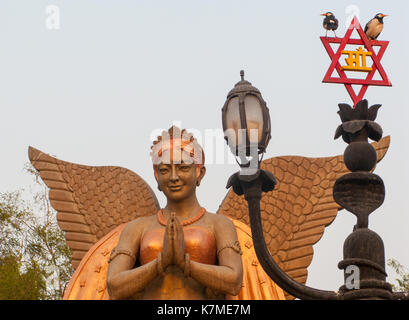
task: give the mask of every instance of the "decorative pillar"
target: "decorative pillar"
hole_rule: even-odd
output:
[[[344,153],[344,163],[351,172],[341,177],[335,182],[333,190],[334,200],[341,206],[352,213],[357,217],[357,222],[352,233],[345,239],[343,251],[344,259],[338,264],[339,268],[344,270],[344,283],[339,290],[344,299],[393,299],[392,288],[386,281],[384,245],[382,239],[373,231],[368,228],[368,218],[371,213],[382,205],[385,197],[385,188],[382,179],[372,172],[377,162],[377,155],[375,150],[369,142],[368,138],[379,142],[382,136],[382,129],[375,121],[377,112],[381,105],[373,105],[368,110],[368,100],[360,100],[354,109],[346,104],[339,104],[339,114],[343,123],[336,129],[335,140],[341,136],[348,145]]]

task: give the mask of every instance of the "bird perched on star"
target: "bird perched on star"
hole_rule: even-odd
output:
[[[369,40],[376,40],[382,31],[384,26],[383,18],[387,16],[389,16],[385,14],[379,13],[377,15],[366,24],[364,31]]]
[[[333,31],[335,35],[335,37],[337,37],[335,31],[338,27],[338,20],[337,20],[332,12],[327,12],[320,15],[325,17],[323,21],[323,26],[326,31],[326,35],[324,36],[328,37],[327,36],[328,31]]]

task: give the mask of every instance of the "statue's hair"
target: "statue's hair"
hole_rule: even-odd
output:
[[[163,131],[161,136],[158,136],[151,147],[152,153],[151,151],[152,160],[154,164],[155,175],[157,175],[158,156],[162,156],[163,151],[171,149],[174,147],[179,148],[183,151],[187,152],[190,156],[196,166],[200,169],[204,164],[205,159],[204,157],[204,153],[202,148],[192,134],[185,129],[181,130],[178,126],[171,126],[167,131]]]
[[[153,149],[155,145],[159,143],[164,140],[166,140],[181,139],[185,141],[189,141],[193,143],[194,141],[198,142],[196,140],[191,133],[188,133],[186,129],[182,129],[182,131],[179,127],[175,126],[173,126],[168,129],[168,131],[162,131],[162,135],[157,137],[157,140],[154,141],[152,147],[151,145],[151,149]]]

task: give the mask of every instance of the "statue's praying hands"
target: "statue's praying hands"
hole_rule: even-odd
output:
[[[179,266],[183,271],[186,267],[185,260],[185,247],[184,236],[182,226],[180,222],[173,212],[170,217],[166,226],[165,231],[163,243],[162,256],[162,268],[166,269],[170,265],[174,265]]]

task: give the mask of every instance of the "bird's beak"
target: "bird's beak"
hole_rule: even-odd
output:
[[[322,13],[324,14],[319,14],[322,16],[326,16],[326,13]]]
[[[383,14],[382,17],[386,17],[390,15]]]

